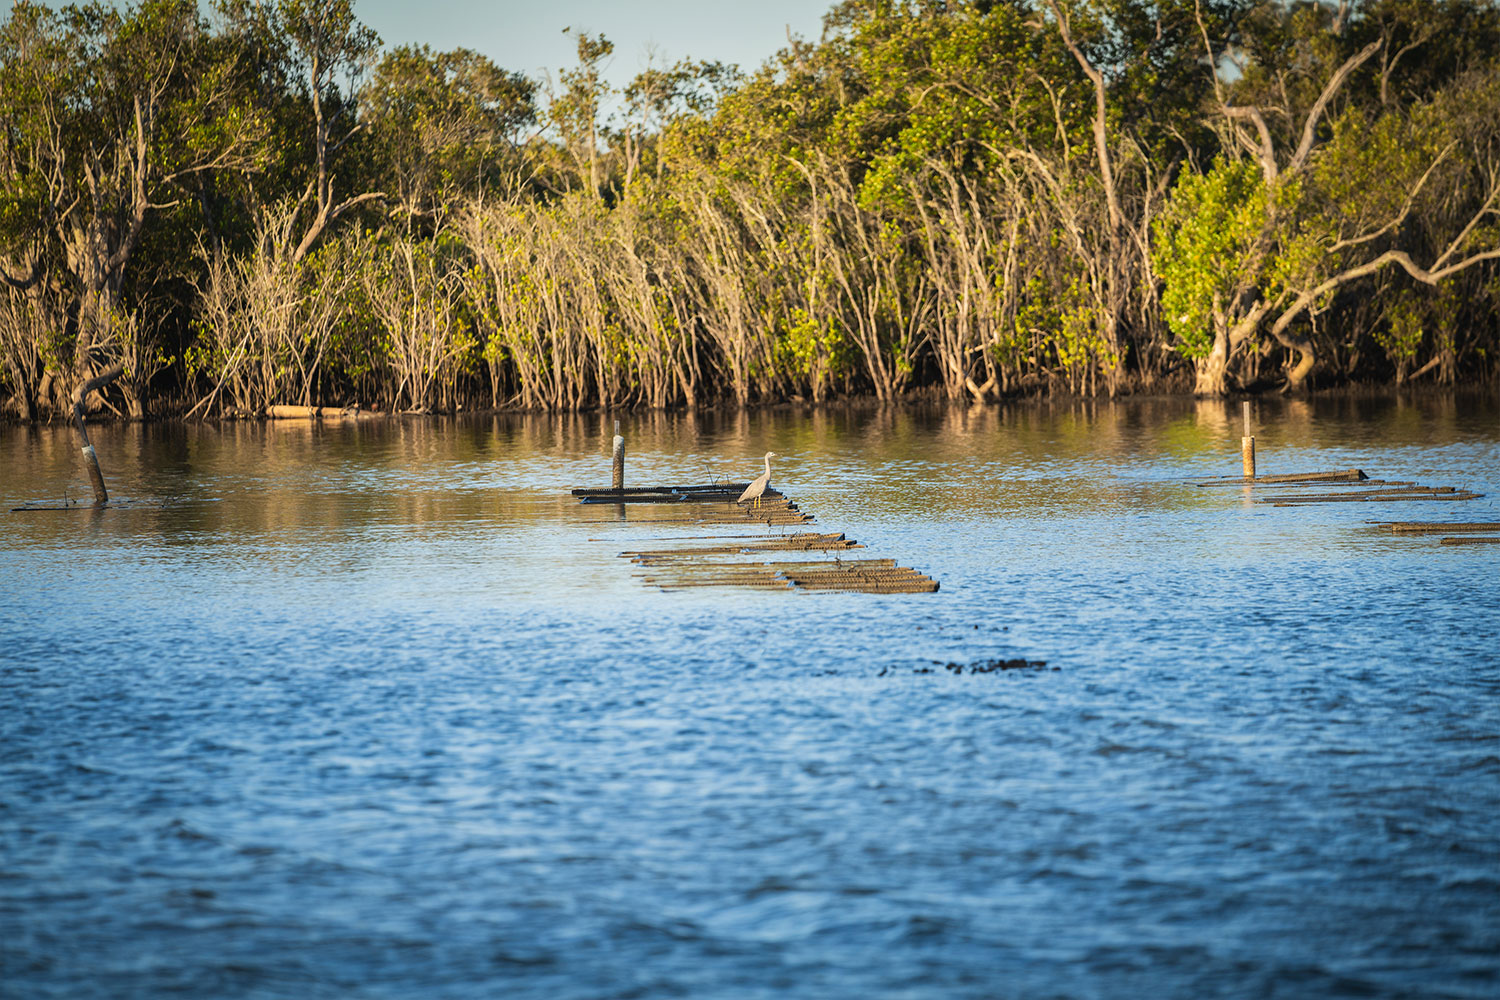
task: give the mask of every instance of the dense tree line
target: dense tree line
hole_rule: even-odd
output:
[[[819,42],[796,41],[754,72],[693,60],[646,69],[619,93],[604,81],[611,42],[578,33],[577,64],[541,81],[503,70],[475,52],[383,47],[344,0],[220,0],[209,17],[191,0],[48,8],[22,0],[0,27],[0,389],[23,420],[63,413],[83,382],[119,371],[100,404],[127,416],[257,414],[278,403],[418,410],[664,406],[922,392],[978,401],[1025,393],[1226,392],[1345,382],[1492,379],[1500,372],[1500,8],[1488,0],[851,0],[830,9]]]

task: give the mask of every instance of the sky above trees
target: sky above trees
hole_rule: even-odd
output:
[[[786,44],[787,31],[816,42],[829,4],[823,0],[554,0],[542,3],[507,0],[497,3],[474,0],[360,0],[355,7],[356,15],[380,34],[387,45],[424,43],[441,52],[463,46],[486,55],[501,68],[536,76],[574,63],[576,42],[562,31],[570,27],[610,39],[617,47],[604,75],[614,87],[621,88],[645,66],[651,49],[659,51],[658,63],[672,63],[685,58],[735,63],[750,72]]]
[[[439,52],[464,47],[483,54],[501,68],[537,77],[574,63],[576,42],[564,28],[604,36],[615,43],[615,51],[604,71],[605,79],[616,89],[622,88],[655,58],[662,65],[688,58],[734,63],[749,73],[787,44],[787,32],[815,42],[832,0],[554,0],[542,3],[519,0],[355,0],[355,15],[380,35],[385,47],[424,44]],[[62,7],[65,0],[45,0],[47,7]],[[12,0],[4,0],[3,7],[8,13]]]

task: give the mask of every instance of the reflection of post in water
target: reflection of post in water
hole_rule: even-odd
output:
[[[623,492],[624,484],[624,439],[620,433],[620,425],[619,420],[615,420],[614,425],[612,464],[612,489]],[[617,520],[626,520],[626,508],[623,502],[616,505]]]
[[[73,422],[85,466],[89,474],[95,497],[94,506],[101,507],[108,503],[108,496],[95,451],[89,440],[85,425],[85,410],[84,403],[89,393],[107,386],[122,374],[123,365],[118,363],[106,371],[82,383],[75,391],[73,401]]]

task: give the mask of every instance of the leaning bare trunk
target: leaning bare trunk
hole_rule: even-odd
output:
[[[124,366],[117,364],[106,371],[80,384],[73,394],[72,413],[76,439],[80,447],[86,470],[90,477],[95,497],[95,506],[105,506],[108,501],[108,495],[98,463],[96,453],[88,438],[85,423],[85,400],[90,392],[103,388],[120,376]]]

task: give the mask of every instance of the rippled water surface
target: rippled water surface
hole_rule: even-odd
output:
[[[0,513],[0,992],[20,997],[1484,997],[1500,996],[1500,545],[1447,546],[1368,525],[1377,520],[1500,520],[1500,407],[1494,398],[1261,401],[1255,419],[1262,474],[1360,467],[1375,476],[1478,489],[1480,501],[1272,507],[1200,478],[1239,472],[1237,406],[1157,400],[1018,408],[625,416],[631,484],[747,480],[767,449],[781,453],[774,481],[828,529],[941,580],[938,594],[876,596],[646,588],[618,552],[683,530],[576,504],[567,489],[609,482],[608,428],[604,417],[409,419],[346,425],[166,425],[93,431],[118,509]],[[6,505],[87,495],[66,432],[0,428],[0,500]],[[957,675],[942,664],[1044,659],[1046,669]]]

